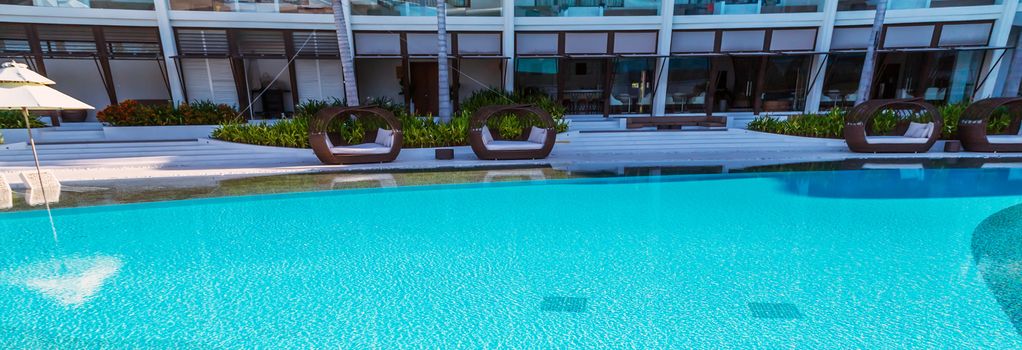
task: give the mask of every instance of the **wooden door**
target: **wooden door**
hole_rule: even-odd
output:
[[[416,115],[430,115],[437,116],[439,104],[438,97],[438,64],[435,62],[410,62],[411,77],[410,86],[411,99],[414,106]]]

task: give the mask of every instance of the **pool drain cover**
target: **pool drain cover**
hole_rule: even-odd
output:
[[[753,317],[757,318],[774,319],[799,319],[803,317],[796,305],[791,303],[772,303],[752,302],[747,304]]]
[[[551,312],[571,312],[578,313],[587,311],[588,299],[579,297],[567,297],[549,296],[543,298],[541,305],[541,310]]]

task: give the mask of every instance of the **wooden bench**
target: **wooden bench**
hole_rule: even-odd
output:
[[[626,127],[629,129],[648,127],[655,127],[658,129],[678,129],[685,127],[728,128],[729,118],[722,116],[674,116],[672,117],[633,117],[627,118]]]

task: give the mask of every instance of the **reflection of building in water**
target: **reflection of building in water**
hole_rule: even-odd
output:
[[[0,210],[7,209],[13,207],[13,194],[11,189],[4,176],[0,175]]]
[[[123,265],[122,259],[116,257],[99,255],[85,258],[73,257],[36,263],[6,271],[0,272],[0,282],[23,287],[36,292],[65,306],[80,306],[96,295],[104,284],[112,277],[117,274]]]
[[[354,175],[350,175],[338,176],[333,179],[331,185],[331,189],[342,188],[348,188],[355,187],[354,185],[358,183],[374,183],[378,187],[382,188],[397,187],[397,183],[392,174],[356,174]]]
[[[499,179],[504,179],[504,181],[523,179],[531,181],[539,181],[546,180],[546,176],[541,169],[518,169],[516,170],[491,170],[486,172],[483,182],[488,183],[497,181]]]
[[[41,205],[47,203],[55,203],[59,202],[61,190],[61,185],[54,175],[48,171],[41,172],[41,179],[38,172],[24,172],[20,174],[21,179],[28,189],[25,198],[27,203],[31,206]]]
[[[915,163],[866,163],[862,165],[862,169],[881,170],[898,170],[899,174],[902,179],[925,179],[923,164]]]
[[[985,163],[980,167],[986,169],[1007,169],[1008,173],[1008,178],[1014,180],[1022,180],[1022,163]]]

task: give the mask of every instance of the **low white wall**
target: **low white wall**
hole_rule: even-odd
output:
[[[2,135],[4,140],[3,144],[9,144],[23,142],[28,142],[28,135],[25,129],[0,129],[0,135]],[[38,138],[40,129],[33,129],[33,134],[35,138]]]
[[[197,125],[193,126],[141,126],[103,127],[104,138],[96,141],[154,141],[208,138],[218,126],[214,125]],[[29,141],[26,129],[0,129],[0,133],[3,137],[5,144]],[[48,134],[63,132],[48,128],[33,129],[33,136],[39,142],[47,142]]]
[[[196,125],[192,126],[137,126],[115,127],[104,127],[104,133],[107,141],[147,141],[170,140],[208,138],[211,134],[218,126],[214,125]]]

